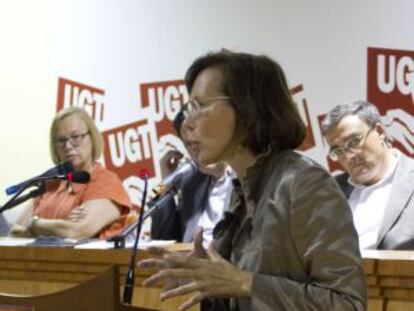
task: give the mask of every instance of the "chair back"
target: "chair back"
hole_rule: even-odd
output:
[[[113,266],[102,273],[85,282],[64,290],[57,292],[43,295],[29,296],[20,296],[0,293],[0,311],[82,311],[117,311],[120,309],[119,286],[119,274],[117,266]]]

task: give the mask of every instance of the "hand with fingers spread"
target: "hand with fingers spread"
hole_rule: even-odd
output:
[[[154,258],[143,260],[138,263],[140,267],[147,268],[162,269],[173,268],[161,259],[164,257],[168,256],[172,253],[160,247],[151,247],[147,249],[147,250],[150,255],[154,256]],[[197,227],[195,231],[193,236],[194,242],[194,246],[193,250],[185,255],[189,257],[202,258],[207,258],[207,253],[203,246],[203,227]],[[181,284],[188,283],[184,280],[180,280],[173,278],[168,279],[164,279],[164,291],[177,287]]]
[[[236,297],[246,297],[250,296],[252,280],[252,273],[241,270],[221,257],[211,246],[207,252],[207,258],[197,258],[178,253],[164,253],[161,258],[144,260],[139,263],[139,267],[146,267],[159,268],[160,271],[144,281],[143,286],[150,286],[167,281],[170,285],[172,280],[179,285],[174,287],[169,286],[165,287],[160,297],[162,300],[191,293],[195,293],[190,299],[180,306],[179,310],[186,310],[195,304],[206,298],[213,297],[227,296]]]
[[[138,266],[142,268],[151,268],[160,270],[164,269],[171,268],[168,263],[163,260],[164,257],[168,256],[172,253],[162,248],[156,247],[151,247],[146,250],[153,257],[149,259],[141,260],[143,261],[138,262]],[[173,278],[168,279],[164,279],[163,290],[166,291],[170,289],[178,287],[180,284],[178,280]]]

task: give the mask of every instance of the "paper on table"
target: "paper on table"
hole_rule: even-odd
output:
[[[0,246],[26,246],[36,241],[36,238],[28,238],[6,237],[0,237]],[[95,240],[93,241],[81,244],[75,245],[74,248],[81,249],[114,249],[114,242],[108,242],[105,240]],[[161,247],[171,245],[176,242],[173,240],[153,240],[149,241],[140,241],[139,248],[144,249],[148,247],[155,246]],[[131,240],[126,242],[126,248],[132,248],[134,243],[135,242]]]
[[[35,239],[33,238],[27,238],[9,237],[0,237],[0,246],[25,246],[29,243],[31,243],[35,241]]]
[[[77,245],[74,247],[77,249],[113,249],[114,247],[114,242],[109,242],[105,240],[101,240],[97,241],[94,241]],[[155,247],[161,247],[171,245],[175,243],[175,241],[173,240],[153,240],[149,241],[140,241],[139,245],[139,249],[143,249],[154,246]],[[134,241],[127,241],[126,244],[126,248],[132,248],[134,243]]]

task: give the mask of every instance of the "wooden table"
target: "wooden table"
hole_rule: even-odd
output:
[[[131,251],[127,249],[113,250],[87,250],[62,247],[0,247],[0,292],[18,294],[45,294],[64,289],[80,283],[102,272],[111,266],[116,265],[120,268],[120,283],[122,288],[130,258]],[[367,278],[367,285],[369,300],[368,311],[414,311],[414,252],[404,251],[363,251],[364,267]],[[153,271],[140,269],[136,269],[135,287],[132,301],[133,305],[163,310],[175,310],[186,298],[180,298],[169,300],[163,303],[159,301],[159,288],[141,288],[142,281]],[[176,244],[171,249],[178,251],[188,249],[188,245]],[[147,252],[139,250],[139,260],[148,257]],[[195,307],[191,310],[198,310],[200,307]]]
[[[31,295],[46,294],[65,289],[85,281],[102,272],[111,266],[115,265],[119,266],[121,290],[123,286],[130,259],[131,250],[126,249],[94,250],[75,249],[67,247],[10,247],[0,246],[0,292],[24,295]],[[141,283],[152,271],[136,268],[135,284],[132,301],[132,305],[162,310],[177,310],[178,306],[187,299],[177,298],[160,303],[159,297],[160,289],[154,288],[142,288]],[[140,250],[137,258],[142,259],[148,256],[146,252]],[[178,244],[172,248],[179,251],[183,247]],[[191,310],[200,310],[198,306]]]
[[[364,267],[367,278],[367,287],[369,300],[368,307],[368,311],[410,311],[414,310],[414,251],[380,251],[373,250],[369,251],[363,251]]]

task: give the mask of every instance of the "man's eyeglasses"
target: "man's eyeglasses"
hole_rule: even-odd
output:
[[[356,153],[360,152],[364,146],[365,142],[368,137],[370,133],[374,128],[374,126],[373,126],[364,134],[354,135],[356,136],[351,137],[347,140],[345,142],[343,146],[344,147],[336,147],[330,150],[329,155],[330,158],[334,161],[338,161],[338,159],[344,156],[346,152]]]
[[[66,146],[67,142],[70,142],[71,145],[75,147],[77,147],[81,145],[84,138],[85,137],[88,135],[89,135],[89,131],[84,133],[79,134],[75,134],[68,136],[70,137],[65,137],[55,138],[55,143],[58,148],[63,148]]]
[[[200,117],[205,109],[214,102],[216,101],[225,100],[230,100],[230,96],[215,96],[217,97],[212,97],[204,99],[202,101],[198,99],[193,99],[189,101],[183,105],[182,110],[184,114],[185,117],[189,117],[193,119],[196,119]]]

